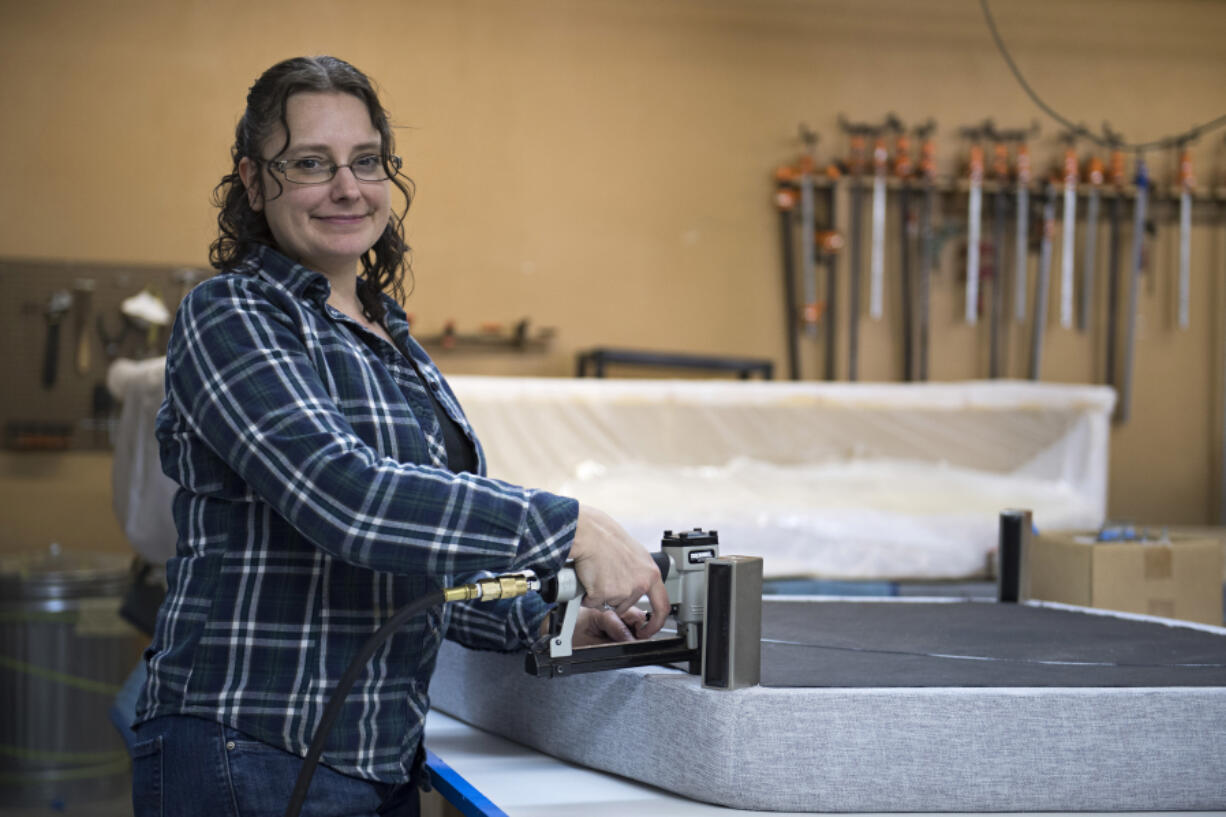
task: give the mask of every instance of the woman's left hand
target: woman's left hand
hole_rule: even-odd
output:
[[[616,642],[622,642],[636,640],[636,633],[647,623],[647,614],[637,607],[632,607],[621,617],[613,609],[600,609],[583,607],[580,610],[573,638],[573,646],[577,647]]]

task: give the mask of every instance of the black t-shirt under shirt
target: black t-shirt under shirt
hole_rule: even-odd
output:
[[[437,399],[432,389],[427,387],[426,391],[442,430],[449,469],[456,473],[467,472],[476,474],[477,464],[475,448],[462,429],[450,416]]]

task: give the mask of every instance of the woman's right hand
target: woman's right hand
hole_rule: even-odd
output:
[[[665,623],[669,610],[669,600],[658,568],[647,550],[610,516],[602,511],[581,503],[574,541],[570,553],[578,579],[586,591],[585,606],[601,608],[606,605],[611,608],[624,620],[627,613],[644,594],[648,596],[652,613],[651,618],[634,634],[639,638],[647,638],[656,633]]]

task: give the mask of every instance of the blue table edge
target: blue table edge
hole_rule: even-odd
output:
[[[466,817],[508,817],[508,815],[474,787],[457,772],[440,759],[433,751],[427,749],[425,766],[429,773],[430,783],[435,790]]]

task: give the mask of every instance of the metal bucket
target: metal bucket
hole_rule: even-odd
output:
[[[120,617],[118,611],[129,580],[129,560],[119,555],[66,552],[54,544],[47,550],[0,559],[0,704],[6,711],[0,722],[0,803],[7,805],[46,805],[61,809],[99,799],[119,796],[130,784],[130,764],[124,742],[109,719],[109,709],[126,676],[135,665],[146,639]]]

